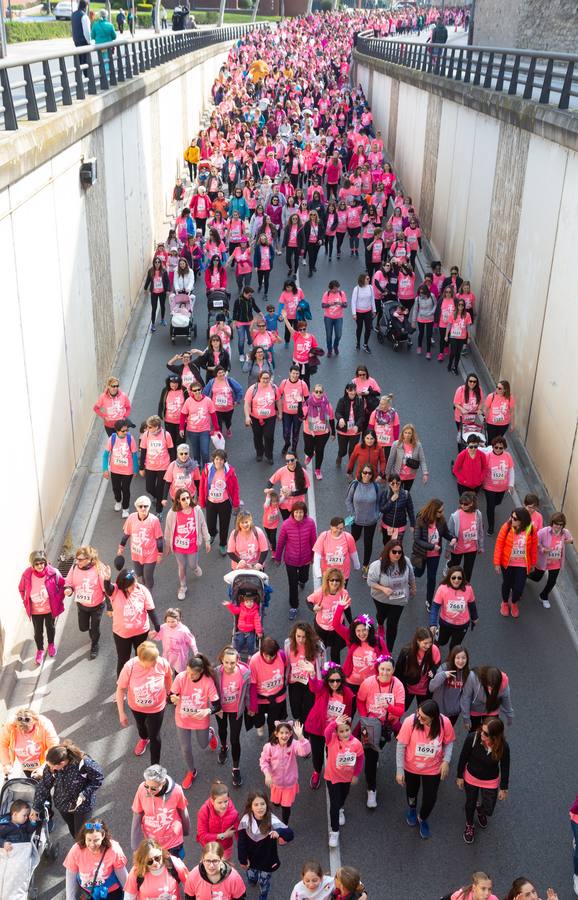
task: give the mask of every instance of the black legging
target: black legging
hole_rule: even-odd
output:
[[[233,768],[238,768],[240,763],[241,751],[240,735],[243,723],[243,717],[231,712],[224,712],[222,718],[217,717],[217,724],[219,737],[222,749],[227,746],[227,736],[229,732]]]
[[[299,247],[292,247],[286,246],[286,262],[289,272],[297,273],[298,269],[299,259]]]
[[[332,832],[339,832],[339,811],[343,808],[351,787],[350,782],[334,782],[326,781],[330,804],[330,827]]]
[[[170,434],[173,443],[173,447],[169,449],[169,456],[171,461],[176,460],[176,449],[179,444],[184,442],[180,437],[180,427],[178,423],[167,423],[165,420],[164,425],[165,430]]]
[[[110,479],[114,497],[116,502],[121,502],[123,510],[128,509],[130,504],[130,493],[131,483],[133,476],[131,475],[123,475],[116,473],[110,472]]]
[[[474,815],[477,808],[488,817],[491,817],[495,809],[498,793],[498,788],[481,788],[465,782],[464,787],[465,795],[466,799],[465,804],[465,816],[467,825],[473,825],[474,821]],[[478,799],[482,800],[478,805]]]
[[[450,338],[449,342],[450,350],[448,365],[448,370],[457,372],[459,362],[463,348],[465,345],[465,340],[462,339]]]
[[[463,641],[469,628],[469,623],[459,626],[450,624],[439,619],[439,634],[437,642],[439,646],[443,646],[449,642],[449,650],[451,651],[453,647],[463,643]]]
[[[312,752],[312,762],[314,771],[320,773],[323,768],[325,756],[325,740],[323,736],[313,734],[309,734],[309,738]]]
[[[505,435],[509,428],[509,424],[501,425],[489,424],[489,422],[486,426],[489,444],[491,444],[492,440],[496,437]]]
[[[321,628],[315,620],[314,626],[317,633],[325,647],[330,650],[330,657],[332,662],[340,664],[340,656],[345,644],[342,638],[334,631]]]
[[[450,557],[449,566],[450,568],[461,564],[463,568],[465,577],[468,582],[471,582],[473,570],[477,555],[477,551],[472,551],[461,554],[451,553]]]
[[[421,349],[423,340],[425,333],[425,348],[427,354],[431,351],[433,328],[433,322],[418,322],[418,337],[417,346]]]
[[[340,258],[342,245],[345,238],[346,232],[339,232],[339,230],[336,234],[337,254],[337,258]]]
[[[269,288],[270,270],[257,269],[258,288],[264,287],[264,292],[267,296]]]
[[[506,491],[493,491],[484,489],[484,493],[486,498],[486,510],[489,530],[493,532],[495,525],[495,508],[501,504],[506,493]]]
[[[319,251],[319,244],[311,243],[307,246],[307,252],[309,267],[309,274],[312,275],[314,271],[316,264]]]
[[[104,602],[96,606],[90,607],[77,603],[78,626],[80,631],[84,633],[88,632],[91,639],[91,645],[93,648],[98,647],[100,636],[100,624],[103,613],[105,609],[105,604]]]
[[[312,435],[304,432],[303,436],[304,444],[304,449],[306,457],[315,457],[315,469],[321,469],[324,457],[325,448],[330,436],[329,432],[317,435]]]
[[[299,566],[290,565],[286,563],[286,569],[289,587],[289,604],[291,609],[297,609],[299,605],[299,585],[305,585],[309,579],[309,574],[310,564]]]
[[[371,525],[364,525],[364,526],[353,523],[351,527],[351,533],[355,541],[357,542],[363,533],[364,552],[363,555],[363,566],[368,566],[371,560],[375,531],[377,526],[377,522]]]
[[[166,292],[164,292],[157,294],[151,292],[151,324],[154,325],[156,320],[157,306],[158,302],[160,304],[161,318],[163,321],[165,318]]]
[[[547,580],[545,586],[540,592],[540,596],[542,599],[546,599],[556,584],[560,570],[560,569],[547,570]],[[545,573],[545,570],[536,569],[528,575],[528,578],[534,582],[539,582]]]
[[[207,500],[206,505],[206,522],[209,533],[212,539],[216,535],[217,531],[217,520],[219,524],[219,543],[221,547],[226,546],[228,538],[229,528],[232,512],[232,502],[228,499],[222,502],[216,503]]]
[[[340,462],[342,458],[346,456],[350,457],[356,444],[359,443],[360,436],[358,432],[354,435],[346,435],[338,433],[337,437],[338,445],[338,459]]]
[[[389,651],[391,654],[398,632],[399,620],[406,606],[386,603],[383,603],[374,599],[374,603],[376,610],[376,619],[379,627],[386,622],[386,632],[385,630],[386,643]]]
[[[34,634],[34,638],[37,650],[44,650],[44,629],[46,629],[47,642],[52,645],[55,640],[55,620],[51,613],[41,614],[36,614],[32,613],[32,619]]]
[[[263,420],[263,424],[255,417],[251,416],[251,425],[253,433],[253,438],[256,455],[261,458],[264,456],[268,459],[272,459],[274,448],[274,437],[276,420],[276,416],[272,416]]]
[[[164,496],[164,489],[165,483],[164,479],[165,471],[160,471],[145,469],[145,483],[147,492],[155,502],[155,509],[157,514],[163,511],[162,500]]]
[[[146,713],[141,711],[131,710],[135,720],[139,737],[150,742],[149,746],[151,765],[159,764],[160,760],[161,748],[162,743],[160,734],[164,715],[164,709],[154,713]]]
[[[267,720],[268,733],[270,738],[274,731],[276,722],[286,720],[287,714],[286,700],[279,701],[274,701],[267,703],[259,703],[258,710],[253,719],[254,727],[262,727]]]
[[[509,567],[502,567],[502,574],[503,578],[501,592],[503,602],[507,602],[511,592],[511,603],[516,604],[520,601],[524,589],[527,576],[527,572],[525,567],[507,566]]]
[[[121,637],[113,632],[113,638],[115,643],[117,655],[117,676],[119,675],[124,665],[131,657],[132,650],[137,651],[138,647],[143,641],[147,640],[148,632],[130,637],[126,638]]]
[[[373,747],[367,747],[364,749],[365,763],[364,773],[368,791],[376,791],[377,769],[379,758],[379,753]]]
[[[334,235],[326,235],[325,242],[325,249],[328,254],[330,260],[333,254],[333,250],[335,237]]]
[[[221,412],[217,410],[217,417],[220,431],[226,430],[227,431],[231,429],[232,422],[233,410]]]
[[[309,713],[314,703],[314,695],[307,685],[297,682],[288,685],[288,693],[291,712],[294,719],[304,724]]]
[[[356,312],[356,345],[359,345],[361,337],[362,331],[364,331],[364,345],[368,346],[371,333],[373,316],[371,310],[366,312]]]
[[[420,820],[427,820],[433,809],[436,803],[439,786],[441,778],[440,774],[436,775],[420,775],[405,771],[406,792],[408,804],[411,808],[416,808],[420,784],[422,788],[422,794],[421,805],[418,814]]]

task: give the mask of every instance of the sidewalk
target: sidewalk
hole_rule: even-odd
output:
[[[420,43],[426,43],[431,33],[431,28],[426,28],[418,35],[414,34],[392,35],[388,40],[401,42]],[[456,33],[453,25],[448,28],[448,38],[447,45],[467,45],[467,40],[468,32],[462,28],[458,28]]]

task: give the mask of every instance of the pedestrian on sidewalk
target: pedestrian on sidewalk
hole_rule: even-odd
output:
[[[75,555],[75,560],[66,577],[64,592],[66,597],[74,597],[77,605],[78,623],[79,630],[84,633],[89,632],[91,641],[90,660],[95,659],[98,654],[100,637],[100,622],[106,607],[106,596],[104,588],[104,580],[110,580],[111,574],[111,568],[100,561],[98,551],[89,544],[78,548]]]
[[[53,658],[56,654],[55,637],[56,618],[64,612],[64,591],[65,581],[59,570],[49,564],[46,553],[42,551],[33,551],[29,557],[29,567],[24,570],[19,583],[19,591],[27,614],[33,625],[35,642],[37,650],[35,659],[36,665],[41,665],[44,657],[44,634],[45,630],[48,644],[48,655]]]

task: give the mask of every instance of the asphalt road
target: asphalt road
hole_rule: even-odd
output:
[[[503,620],[498,613],[499,584],[488,554],[478,561],[473,577],[481,623],[467,642],[474,664],[497,664],[509,674],[516,717],[510,732],[512,767],[510,794],[485,833],[478,832],[474,846],[463,844],[463,796],[454,785],[457,756],[465,733],[460,725],[450,778],[441,788],[437,807],[431,817],[432,839],[426,843],[404,823],[405,797],[394,781],[394,749],[389,745],[383,753],[378,774],[378,810],[367,811],[364,778],[352,791],[346,808],[347,822],[341,833],[341,862],[358,866],[373,898],[432,900],[464,883],[472,871],[482,869],[493,875],[496,894],[503,896],[513,878],[524,872],[545,891],[548,884],[558,888],[560,899],[571,897],[571,846],[567,810],[577,791],[571,758],[578,741],[576,715],[576,651],[555,602],[548,612],[536,601],[536,587],[528,588],[519,621]],[[120,729],[114,699],[115,657],[108,618],[103,621],[102,650],[96,662],[88,661],[88,644],[78,633],[73,610],[60,645],[41,710],[53,720],[61,736],[70,736],[105,767],[106,781],[98,796],[98,809],[130,857],[130,804],[148,759],[133,757],[136,728]],[[429,485],[415,484],[413,496],[417,508],[434,495],[444,499],[448,512],[456,508],[457,495],[449,464],[456,451],[451,401],[458,380],[439,363],[372,342],[372,356],[356,352],[349,316],[339,358],[323,361],[318,375],[335,402],[360,361],[366,363],[384,391],[393,391],[402,422],[415,422],[421,436],[430,469]],[[292,818],[296,841],[281,850],[282,867],[273,880],[272,898],[288,898],[305,858],[315,857],[329,869],[325,793],[309,791],[310,761],[300,762],[301,791]],[[181,605],[186,623],[192,628],[203,651],[213,658],[230,637],[230,617],[221,606],[225,591],[222,579],[229,565],[214,552],[200,560],[205,573]],[[264,487],[271,468],[255,462],[250,432],[244,428],[238,409],[228,453],[240,477],[242,498],[260,521]],[[174,351],[162,326],[151,339],[131,415],[137,424],[155,411],[166,373],[165,364]],[[312,331],[325,344],[319,299],[330,278],[338,277],[349,296],[361,265],[346,254],[341,262],[329,264],[322,252],[315,278],[301,280],[314,312]],[[336,445],[329,443],[323,481],[314,484],[318,529],[326,528],[331,515],[344,512],[345,474],[334,466]],[[123,525],[108,489],[92,538],[104,561],[112,562]],[[289,630],[285,572],[270,566],[274,595],[265,630],[282,642]],[[200,775],[188,795],[192,822],[215,775],[230,783],[230,768],[217,765],[216,753],[196,757]],[[262,744],[253,732],[243,739],[242,769],[246,784],[232,793],[237,807],[242,810],[250,786],[264,783],[257,762]],[[162,761],[178,780],[185,775],[170,709],[164,721]],[[155,600],[160,613],[176,601],[176,567],[172,558],[157,570]],[[425,577],[419,584],[417,598],[402,617],[397,651],[418,625],[425,624]],[[41,896],[46,900],[63,896],[61,861],[40,869]],[[349,583],[355,613],[374,610],[366,585],[356,572]],[[287,269],[278,257],[269,297],[277,299]],[[204,288],[198,288],[197,315],[200,348],[205,325]],[[290,355],[282,346],[276,349],[278,379],[285,377]],[[198,848],[191,837],[186,842],[188,865],[197,863]],[[63,852],[70,847],[70,837],[57,822]],[[280,464],[281,433],[277,433],[274,462]],[[500,525],[509,511],[509,500],[498,511]],[[232,374],[245,384],[237,357]],[[133,486],[133,500],[145,487]]]

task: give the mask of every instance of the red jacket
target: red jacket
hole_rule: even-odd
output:
[[[226,487],[233,509],[238,508],[240,503],[240,496],[239,485],[236,473],[233,467],[226,463],[225,468],[225,479]],[[213,463],[207,463],[202,472],[199,487],[199,494],[198,501],[203,510],[206,506],[209,490],[215,470]]]
[[[189,206],[192,214],[195,219],[197,218],[197,210],[199,199],[199,195],[195,194],[192,198]],[[209,198],[207,194],[204,194],[205,206],[205,214],[204,218],[208,218],[209,215],[212,209],[212,203]]]
[[[471,489],[479,488],[482,484],[484,480],[487,467],[487,458],[485,453],[478,449],[474,457],[470,457],[468,450],[464,449],[458,455],[454,463],[452,471],[459,484]]]
[[[197,828],[196,841],[203,846],[209,842],[218,841],[218,835],[228,830],[232,827],[236,829],[239,823],[239,815],[231,799],[229,798],[228,804],[223,816],[219,816],[216,812],[212,801],[209,797],[200,808],[197,815]],[[219,841],[225,850],[230,849],[233,844],[233,838],[228,838]]]
[[[385,473],[386,461],[383,447],[376,442],[371,448],[361,444],[356,444],[351,455],[347,468],[347,473],[350,474],[354,473],[354,477],[361,481],[361,471],[364,465],[370,465],[374,468],[376,477],[381,476]]]
[[[227,286],[227,273],[222,265],[219,271],[220,285],[220,289],[226,290]],[[211,271],[209,267],[205,270],[205,274],[204,276],[206,289],[207,291],[211,289]]]

